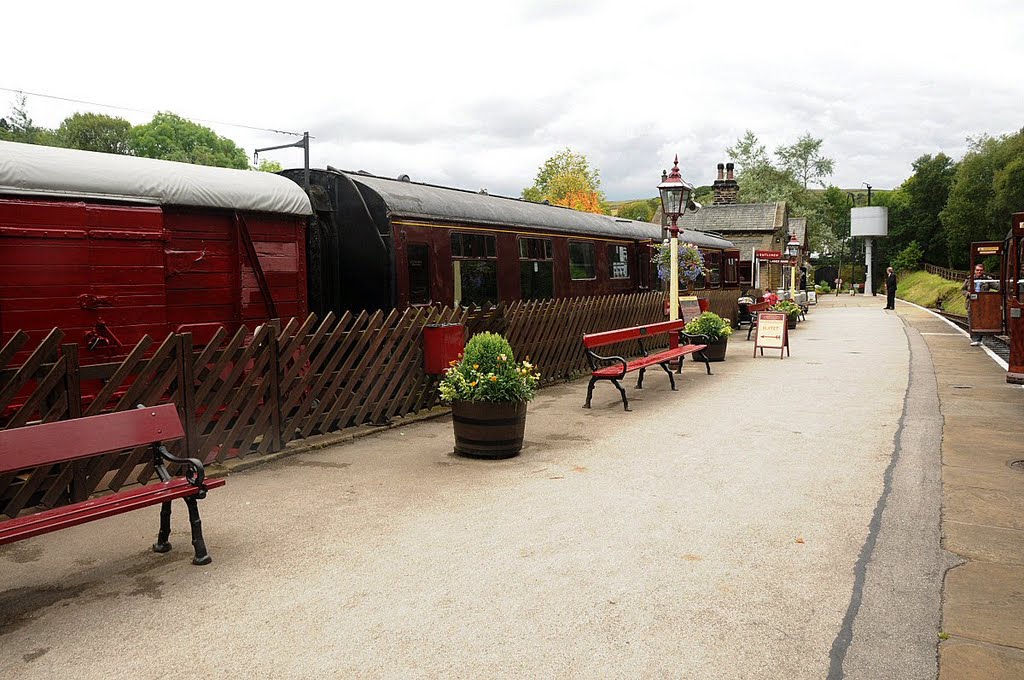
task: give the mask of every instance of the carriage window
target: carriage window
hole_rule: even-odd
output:
[[[615,279],[629,279],[628,248],[623,245],[609,244],[608,249],[608,255],[610,278]]]
[[[738,274],[740,287],[748,287],[753,285],[753,275],[752,261],[748,260],[740,260],[738,264]]]
[[[407,249],[409,284],[409,300],[411,305],[424,304],[429,304],[431,300],[429,269],[429,250],[426,244],[413,243],[408,245]]]
[[[492,235],[457,233],[451,235],[453,265],[454,304],[466,306],[483,306],[498,301],[496,246],[496,238]]]
[[[721,287],[721,263],[722,255],[721,251],[705,251],[704,254],[706,272],[708,287],[713,288]]]
[[[551,239],[542,239],[521,237],[519,241],[521,296],[522,300],[539,299],[549,299],[553,297],[553,248]]]
[[[738,283],[738,252],[733,251],[731,252],[726,252],[724,256],[723,273],[723,285],[726,287],[735,287]]]
[[[579,280],[592,279],[596,278],[595,255],[594,243],[590,243],[574,241],[570,241],[568,245],[569,251],[570,279]]]

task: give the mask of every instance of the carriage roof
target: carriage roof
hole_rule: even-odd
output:
[[[380,196],[392,217],[434,220],[471,225],[525,228],[591,236],[659,241],[661,237],[661,227],[656,224],[579,211],[564,207],[532,202],[520,199],[402,180],[384,178],[360,172],[345,172],[346,176]],[[680,230],[682,240],[707,248],[732,248],[732,242],[715,236],[694,231]]]
[[[0,195],[41,196],[59,198],[95,199],[159,205],[187,206],[302,215],[312,214],[309,199],[299,186],[283,177],[271,173],[213,167],[153,159],[7,142],[0,142]]]

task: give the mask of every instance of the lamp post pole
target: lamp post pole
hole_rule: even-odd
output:
[[[676,155],[671,173],[658,186],[663,208],[663,213],[670,221],[670,229],[669,317],[670,321],[678,321],[679,292],[678,269],[678,231],[677,220],[686,208],[693,190],[693,186],[684,181],[681,177],[678,166],[678,155]]]
[[[798,261],[800,246],[795,233],[792,233],[789,241],[786,247],[786,252],[790,259],[791,271],[791,277],[790,300],[795,303],[796,299],[796,272]]]

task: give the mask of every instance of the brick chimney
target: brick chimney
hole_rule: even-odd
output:
[[[737,203],[738,197],[738,184],[734,177],[734,163],[730,162],[724,165],[719,163],[717,167],[718,172],[716,181],[713,184],[713,190],[714,196],[713,205],[720,205],[733,204]],[[725,174],[723,179],[723,170],[724,168]]]

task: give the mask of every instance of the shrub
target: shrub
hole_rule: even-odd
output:
[[[923,251],[919,244],[915,240],[894,257],[891,265],[896,272],[913,271],[918,269],[920,263],[923,258]]]
[[[833,292],[828,282],[824,281],[815,285],[815,291],[819,294],[828,294]]]
[[[771,309],[774,311],[786,313],[789,319],[797,319],[801,312],[800,307],[795,303],[789,300],[782,300],[774,305]]]
[[[511,346],[505,338],[498,334],[487,332],[475,335],[470,339],[460,360],[451,363],[439,385],[438,390],[442,400],[447,403],[454,401],[466,401],[515,402],[532,400],[540,377],[528,360],[516,364]]]
[[[708,337],[712,340],[717,340],[732,334],[733,330],[730,322],[723,318],[712,312],[703,312],[686,324],[684,330],[687,334],[694,335],[704,335]]]

